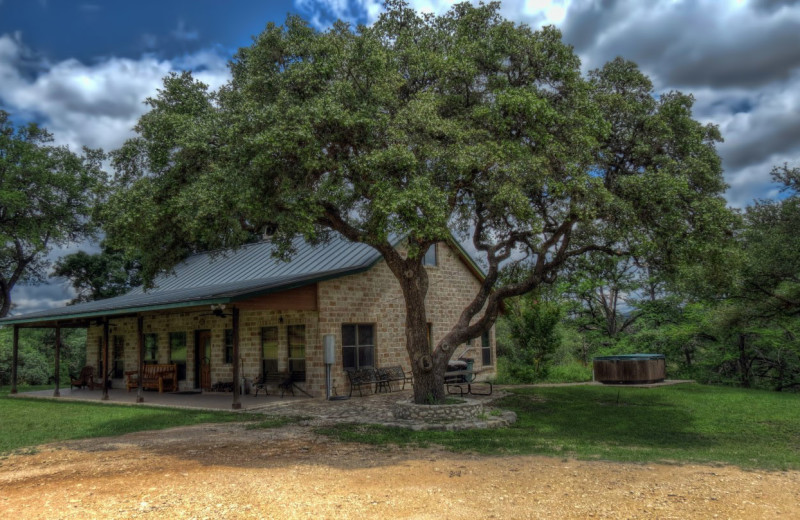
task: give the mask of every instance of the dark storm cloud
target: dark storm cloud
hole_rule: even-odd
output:
[[[786,7],[790,7],[797,6],[799,0],[751,0],[750,4],[757,10],[760,10],[772,13]]]
[[[729,139],[719,147],[726,169],[737,169],[754,164],[760,163],[779,153],[795,155],[800,155],[800,118],[797,113],[788,112],[781,114],[762,114],[746,122],[739,131],[731,130]]]
[[[605,0],[593,2],[574,2],[570,7],[563,28],[565,40],[573,45],[588,61],[588,65],[593,68],[618,55],[637,62],[662,84],[678,87],[710,86],[719,88],[759,86],[787,78],[791,70],[800,67],[800,3],[794,2],[768,10],[763,6],[749,5],[732,9],[717,2],[638,2],[630,0]]]
[[[74,297],[74,293],[68,283],[63,281],[63,279],[56,279],[48,284],[44,284],[32,286],[24,285],[17,285],[12,292],[12,304],[13,306],[11,314],[18,315],[56,307],[60,307],[66,304]]]

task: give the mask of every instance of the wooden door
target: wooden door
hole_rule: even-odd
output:
[[[195,355],[195,386],[205,390],[211,390],[210,360],[211,354],[211,332],[208,330],[202,330],[196,332]]]

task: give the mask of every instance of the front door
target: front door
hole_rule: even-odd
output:
[[[195,371],[194,375],[195,387],[204,390],[211,390],[210,362],[211,352],[211,331],[207,330],[200,330],[195,332]]]

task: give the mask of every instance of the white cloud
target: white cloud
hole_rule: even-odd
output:
[[[178,22],[177,26],[171,33],[177,40],[186,41],[190,41],[199,39],[199,33],[195,30],[191,30],[187,29],[184,20],[180,19]]]
[[[360,22],[370,24],[376,20],[383,8],[383,0],[295,0],[295,7],[309,17],[310,24],[318,29],[323,30],[329,27],[333,21],[339,19],[355,25]]]
[[[159,60],[151,56],[144,56],[137,60],[113,57],[88,65],[73,59],[66,60],[53,64],[40,64],[33,78],[25,69],[25,56],[30,54],[18,35],[1,35],[0,43],[0,99],[8,112],[34,114],[43,120],[43,125],[54,134],[56,142],[77,149],[84,145],[109,150],[119,147],[132,133],[132,128],[146,107],[142,102],[149,96],[153,96],[162,83],[162,78],[174,70],[190,69],[197,70],[197,78],[215,88],[226,82],[229,76],[225,58],[212,51],[202,51],[173,60]]]

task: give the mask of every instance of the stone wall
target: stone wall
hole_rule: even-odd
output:
[[[341,324],[363,323],[376,325],[375,354],[376,366],[401,365],[407,373],[412,369],[406,348],[405,325],[405,305],[400,286],[386,264],[380,261],[376,266],[366,272],[320,283],[318,288],[319,334],[335,334],[337,349],[336,363],[333,368],[333,384],[339,394],[349,393],[347,377],[342,366],[342,349]],[[427,267],[429,278],[429,289],[426,301],[426,308],[432,328],[434,344],[441,340],[456,322],[461,312],[477,293],[480,283],[457,254],[446,243],[438,243],[437,248],[437,265]],[[480,343],[479,339],[471,349],[466,344],[454,349],[453,359],[462,356],[475,358],[475,369],[484,369],[479,378],[493,377],[496,373],[494,365],[482,367]],[[493,363],[495,358],[494,327],[490,333],[490,340]]]
[[[232,326],[230,317],[202,316],[210,311],[204,309],[195,311],[144,316],[143,328],[144,334],[157,334],[158,363],[170,363],[169,336],[170,332],[186,332],[187,348],[187,368],[186,379],[180,382],[180,389],[195,389],[195,332],[208,329],[211,333],[211,382],[233,381],[232,363],[225,363],[224,331]],[[302,324],[306,326],[307,371],[312,359],[320,358],[318,364],[322,364],[321,355],[313,354],[321,350],[317,324],[317,312],[311,311],[242,310],[240,314],[240,355],[244,377],[252,380],[261,374],[261,327],[277,326],[279,333],[279,370],[287,370],[287,325]],[[110,319],[109,341],[109,355],[113,364],[113,336],[122,336],[124,340],[124,370],[137,370],[138,360],[136,332],[137,318]],[[102,335],[102,326],[91,326],[87,335],[87,364],[97,367],[98,354]],[[117,380],[115,386],[122,387],[122,380]]]

